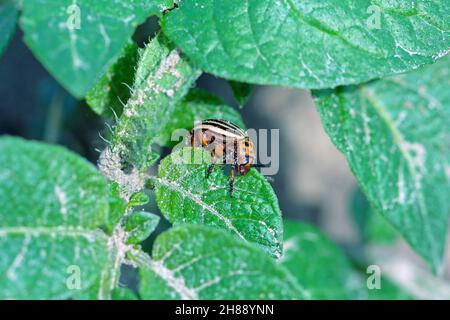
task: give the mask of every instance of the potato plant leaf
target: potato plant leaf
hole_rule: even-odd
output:
[[[134,292],[127,288],[123,287],[119,287],[119,288],[114,289],[112,293],[112,300],[138,300],[138,298]]]
[[[381,289],[367,289],[367,295],[364,299],[375,300],[411,300],[415,298],[403,289],[396,285],[395,283],[383,276],[382,275],[381,282]]]
[[[113,182],[109,184],[110,193],[109,191],[109,218],[106,226],[107,232],[111,233],[125,213],[127,208],[127,204],[120,196],[120,187],[117,182]]]
[[[359,191],[353,195],[351,212],[361,240],[363,243],[370,244],[392,244],[399,238],[399,234],[391,224],[379,213],[372,209],[369,203],[361,191]]]
[[[166,35],[173,41],[198,65],[205,71],[224,78],[244,82],[306,88],[330,88],[340,85],[362,83],[368,80],[415,69],[424,64],[431,63],[448,52],[450,48],[450,2],[438,0],[394,1],[374,0],[237,0],[221,1],[209,0],[199,1],[181,1],[179,7],[163,17],[162,27]]]
[[[123,108],[123,103],[126,103],[130,96],[130,86],[132,86],[134,75],[134,70],[138,55],[138,48],[135,43],[129,42],[123,49],[122,54],[115,64],[111,66],[107,72],[103,75],[99,81],[86,95],[86,101],[88,104],[97,114],[105,116],[120,115]]]
[[[284,266],[290,271],[292,275],[310,291],[312,299],[353,299],[360,298],[362,290],[365,284],[351,265],[341,250],[332,242],[322,234],[315,227],[305,224],[292,221],[285,221],[284,226],[285,235],[283,256],[280,262]]]
[[[134,207],[139,206],[143,206],[148,203],[150,199],[146,193],[142,191],[142,192],[135,193],[130,199],[129,203],[128,201],[128,206]]]
[[[170,116],[176,105],[186,94],[201,72],[194,67],[160,34],[153,39],[141,53],[136,69],[132,95],[124,107],[123,112],[115,125],[112,137],[112,144],[104,150],[99,160],[99,166],[101,170],[110,180],[118,182],[121,187],[122,196],[127,199],[134,193],[143,189],[146,171],[155,160],[156,155],[151,152],[151,145],[156,139],[170,120]]]
[[[108,248],[106,235],[96,228],[108,221],[108,186],[101,174],[89,163],[63,148],[10,137],[1,137],[0,142],[0,219],[0,299],[63,299],[79,294],[99,282],[101,272],[106,263]]]
[[[138,257],[141,280],[141,296],[145,299],[301,299],[309,297],[309,292],[301,287],[288,272],[253,244],[243,242],[221,230],[199,225],[182,225],[171,229],[158,237],[155,242],[151,260],[147,255]]]
[[[244,107],[248,101],[251,95],[253,87],[251,84],[240,82],[234,81],[230,81],[230,86],[231,86],[234,97],[238,104],[240,108]]]
[[[113,290],[112,295],[112,299],[115,300],[138,300],[138,298],[134,292],[127,288],[117,288]]]
[[[181,137],[186,137],[186,131],[181,131],[178,135],[177,129],[183,129],[190,130],[194,127],[195,121],[207,119],[222,119],[230,121],[242,128],[246,128],[239,113],[231,107],[225,104],[218,98],[204,90],[196,88],[193,88],[181,102],[177,104],[172,114],[169,118],[169,122],[164,128],[161,134],[158,138],[158,142],[163,145],[173,146]],[[171,141],[173,137],[175,141]]]
[[[265,178],[254,169],[245,175],[236,177],[234,197],[230,196],[228,178],[217,165],[208,179],[206,179],[207,168],[211,158],[208,152],[200,148],[182,148],[163,159],[159,167],[158,178],[154,180],[156,188],[155,192],[158,205],[161,211],[168,220],[174,224],[187,223],[204,224],[213,226],[227,230],[242,240],[247,240],[258,244],[267,252],[275,257],[280,257],[282,252],[282,236],[283,230],[280,210],[278,205],[278,201],[272,188]]]
[[[23,0],[20,24],[25,34],[24,40],[28,46],[47,69],[70,93],[79,98],[83,97],[118,58],[123,48],[132,35],[136,26],[141,23],[150,15],[157,15],[165,9],[170,8],[173,4],[173,0],[133,0],[129,1],[113,0],[79,0],[75,2],[71,0]]]
[[[2,0],[0,3],[0,31],[1,29],[0,36],[0,55],[2,54],[13,35],[16,27],[17,14],[17,10],[13,2],[9,0]]]
[[[369,289],[366,284],[368,274],[359,273],[353,266],[342,250],[334,243],[313,226],[298,222],[287,220],[284,224],[285,229],[284,252],[282,259],[280,259],[281,264],[290,271],[293,276],[311,293],[311,299],[407,299],[412,298],[382,274],[381,280],[381,287]]]
[[[450,206],[448,199],[450,192],[450,134],[448,127],[450,120],[450,58],[447,57],[438,62],[414,72],[370,83],[359,87],[339,88],[333,91],[323,91],[315,92],[316,101],[325,129],[334,143],[345,155],[366,196],[375,210],[383,215],[405,238],[416,252],[420,255],[436,270],[441,266],[445,247]]]
[[[160,218],[156,215],[148,212],[142,211],[137,211],[132,213],[126,218],[124,227],[128,235],[127,244],[134,244],[139,243],[146,239],[156,228],[160,220]]]

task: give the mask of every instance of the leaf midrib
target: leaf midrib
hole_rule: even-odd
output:
[[[13,226],[10,227],[0,227],[0,237],[5,236],[11,235],[38,236],[53,236],[55,235],[71,237],[100,237],[104,236],[106,239],[106,235],[99,229],[88,229],[65,227],[58,226],[54,227],[35,227]]]
[[[389,130],[400,153],[406,162],[408,170],[414,180],[417,179],[417,172],[415,168],[413,159],[407,150],[405,150],[404,146],[407,142],[403,135],[387,111],[385,106],[381,102],[381,101],[373,91],[366,86],[361,86],[362,95],[366,97],[370,103],[369,106],[372,106],[380,118],[385,124]],[[419,211],[421,215],[425,231],[425,236],[429,238],[432,234],[430,225],[427,218],[428,212],[425,202],[424,195],[421,188],[420,190],[414,182],[412,185],[417,195],[419,203]]]
[[[386,125],[388,128],[393,138],[395,143],[403,157],[406,161],[411,175],[416,179],[417,172],[414,166],[414,162],[410,155],[403,146],[407,142],[400,130],[398,129],[393,120],[390,116],[386,110],[385,106],[381,104],[380,100],[372,90],[365,86],[362,86],[361,89],[362,93],[370,102],[369,106],[372,106],[373,108]]]
[[[319,31],[328,35],[336,38],[340,40],[347,45],[352,48],[358,50],[367,54],[370,56],[378,58],[384,58],[382,55],[378,55],[372,52],[371,52],[364,48],[354,44],[340,34],[336,31],[328,27],[323,25],[321,22],[314,19],[308,19],[304,17],[300,11],[292,2],[292,0],[283,0],[289,7],[294,14],[298,21],[302,22],[307,25]]]
[[[179,185],[167,180],[163,178],[157,178],[153,180],[157,182],[157,183],[183,195],[184,199],[188,199],[194,202],[200,206],[203,210],[207,210],[211,214],[215,216],[225,223],[228,228],[239,236],[242,240],[247,241],[242,233],[232,224],[231,220],[223,215],[212,206],[206,203],[199,197],[188,190],[183,188]]]

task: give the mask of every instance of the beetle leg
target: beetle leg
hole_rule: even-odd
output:
[[[230,175],[229,186],[230,196],[233,197],[235,176],[235,172],[236,168],[235,165],[232,165]]]
[[[233,153],[234,160],[233,158],[234,162],[234,165],[237,166],[238,162],[238,144],[236,139],[234,142],[234,155]]]
[[[237,161],[238,163],[237,149],[238,147],[236,139],[233,144],[234,147],[233,161],[234,162],[231,167],[230,175],[229,186],[230,196],[233,197],[234,187],[235,178],[235,174],[237,170],[238,166]]]
[[[213,150],[212,152],[212,158],[211,163],[208,167],[206,177],[208,179],[214,168],[216,164],[215,154]]]
[[[223,140],[222,159],[222,164],[227,164],[227,152],[226,139]]]
[[[209,166],[207,171],[206,178],[208,179],[212,172],[215,166],[215,162],[212,162]]]

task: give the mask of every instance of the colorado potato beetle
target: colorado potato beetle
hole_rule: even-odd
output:
[[[239,176],[244,175],[254,166],[255,156],[255,151],[253,142],[246,132],[234,124],[226,120],[214,119],[208,119],[197,123],[190,133],[190,143],[192,147],[203,147],[211,153],[212,161],[207,170],[206,177],[208,178],[216,164],[222,165],[227,164],[231,165],[229,185],[230,195],[233,196],[235,175]]]

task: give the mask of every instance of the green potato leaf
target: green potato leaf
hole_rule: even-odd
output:
[[[147,212],[142,211],[138,211],[132,213],[126,218],[124,227],[128,235],[127,244],[134,244],[139,243],[146,239],[156,228],[160,220],[160,219],[157,215]]]
[[[385,277],[381,277],[381,289],[373,289],[371,290],[367,289],[367,299],[372,300],[413,300],[414,297],[391,281]]]
[[[147,194],[144,192],[140,192],[136,193],[131,197],[129,203],[128,201],[128,206],[130,207],[143,206],[149,202],[149,198]]]
[[[101,272],[106,262],[108,249],[106,234],[96,229],[108,221],[108,186],[101,174],[89,163],[63,148],[11,137],[1,137],[0,142],[0,228],[0,299],[63,299],[79,294],[99,282]]]
[[[25,34],[24,40],[34,54],[54,77],[72,94],[76,97],[81,98],[98,82],[100,78],[118,58],[137,25],[141,23],[150,15],[157,15],[165,9],[170,8],[173,4],[173,0],[131,0],[127,1],[115,0],[79,0],[75,2],[71,0],[23,0],[20,24]]]
[[[431,63],[446,54],[450,48],[450,2],[437,0],[398,1],[374,0],[228,0],[181,1],[179,7],[163,17],[162,27],[166,35],[173,41],[199,66],[205,71],[224,78],[243,82],[315,89],[335,87],[339,85],[361,83],[373,79],[412,70],[424,64]]]
[[[236,177],[233,198],[229,192],[229,178],[216,166],[207,180],[206,175],[207,169],[211,160],[210,154],[205,150],[200,148],[183,148],[163,159],[159,167],[158,178],[154,179],[156,199],[159,207],[164,216],[174,224],[186,223],[205,224],[224,229],[241,239],[257,243],[267,252],[275,257],[280,257],[282,252],[282,237],[283,231],[281,215],[276,196],[272,188],[265,178],[254,169],[242,176]]]
[[[112,300],[138,300],[138,298],[134,292],[127,288],[121,287],[114,289],[112,293]]]
[[[239,106],[239,108],[243,108],[245,106],[249,99],[252,93],[253,86],[250,84],[241,82],[231,81],[230,80],[230,85],[233,92],[234,97],[237,102]]]
[[[382,274],[380,279],[381,287],[370,289],[366,286],[367,274],[363,275],[357,271],[341,249],[313,226],[288,220],[284,224],[285,229],[284,252],[282,259],[279,262],[308,290],[311,295],[311,299],[337,299],[341,300],[356,299],[408,299],[412,298]]]
[[[392,244],[399,238],[399,234],[395,229],[382,215],[371,208],[369,203],[361,191],[358,190],[354,195],[352,201],[352,215],[360,237],[362,241],[367,244]]]
[[[187,93],[201,72],[194,67],[165,39],[163,35],[159,34],[141,51],[136,70],[132,93],[130,98],[124,107],[123,112],[114,127],[111,144],[102,153],[99,160],[99,167],[104,175],[112,181],[119,183],[122,197],[127,200],[135,193],[143,189],[148,168],[157,160],[158,155],[152,151],[151,145],[163,131],[165,127],[170,121],[170,116],[177,105]]]
[[[240,241],[222,230],[199,225],[182,225],[171,229],[158,237],[155,242],[151,259],[147,255],[139,257],[141,282],[140,286],[142,298],[147,299],[301,299],[310,297],[308,291],[302,288],[287,271],[254,245]]]
[[[134,76],[134,70],[138,56],[138,48],[135,43],[129,42],[124,48],[122,54],[115,64],[110,67],[108,71],[104,74],[96,85],[86,94],[86,101],[91,108],[99,115],[108,116],[116,115],[118,116],[122,113],[123,105],[129,98],[131,93],[130,88],[133,82]]]
[[[339,88],[333,91],[320,91],[314,93],[322,121],[328,134],[334,143],[346,157],[362,189],[374,209],[385,217],[405,238],[414,250],[426,260],[434,270],[439,269],[442,263],[446,240],[450,203],[447,198],[450,193],[450,134],[448,127],[450,120],[450,93],[449,88],[450,58],[446,57],[439,62],[414,72],[370,83],[359,87]]]
[[[17,10],[13,2],[9,0],[2,0],[0,3],[0,31],[1,29],[0,38],[0,55],[2,54],[8,44],[14,33],[16,26],[17,14]]]
[[[289,270],[293,276],[309,290],[312,299],[353,299],[360,298],[363,287],[363,282],[342,251],[337,246],[314,227],[306,224],[292,221],[285,221],[284,226],[285,237],[284,244],[284,251],[282,259],[280,260],[281,264]]]

